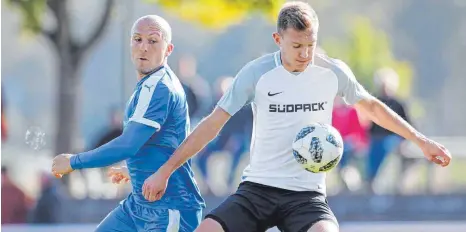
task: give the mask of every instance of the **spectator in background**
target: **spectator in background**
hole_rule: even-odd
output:
[[[220,133],[224,135],[219,136],[220,140],[216,140],[219,142],[217,149],[221,149],[229,151],[232,156],[227,183],[231,187],[235,179],[237,169],[241,159],[245,153],[249,150],[252,132],[253,122],[253,115],[251,105],[247,105],[240,109],[225,125]],[[219,89],[218,93],[222,95],[216,95],[216,103],[223,96],[233,82],[234,78],[232,77],[224,77],[219,79],[218,89]],[[236,189],[236,185],[232,187]]]
[[[403,139],[403,138],[373,123],[369,128],[370,140],[367,163],[367,175],[368,183],[373,187],[373,182],[378,173],[381,166],[387,155],[394,151],[399,146]],[[402,102],[395,97],[395,96],[399,86],[399,76],[393,69],[387,68],[383,68],[375,72],[374,77],[374,83],[378,91],[377,98],[384,103],[405,120],[411,124],[410,120],[407,116],[405,108]]]
[[[3,85],[2,84],[1,97],[1,138],[2,142],[6,141],[7,139],[8,134],[8,130],[6,116],[6,102]]]
[[[60,222],[59,218],[60,212],[60,199],[61,195],[59,189],[58,181],[48,173],[43,172],[40,177],[41,185],[41,194],[34,209],[32,213],[32,223],[43,223],[47,224],[56,223]]]
[[[197,73],[197,62],[194,56],[188,54],[184,54],[179,61],[179,78],[184,88],[188,102],[189,112],[191,120],[191,126],[196,126],[197,122],[203,117],[207,115],[209,108],[212,103],[212,95],[210,86],[206,80]]]
[[[97,140],[96,144],[93,147],[93,149],[97,148],[109,142],[115,138],[121,135],[123,131],[123,121],[122,116],[120,112],[117,108],[115,108],[110,111],[109,118],[110,123],[109,128],[105,130]]]
[[[108,127],[103,130],[103,133],[101,133],[95,143],[90,149],[95,149],[111,141],[119,136],[123,133],[123,117],[120,110],[116,107],[115,107],[110,110],[109,117],[109,123]],[[100,178],[102,181],[107,179],[107,168],[102,168],[104,169],[99,169],[93,170],[100,173]],[[95,176],[89,176],[85,175],[89,183],[89,178],[95,178]],[[79,170],[82,174],[88,170]],[[89,191],[89,186],[86,186],[88,189]]]
[[[26,223],[28,211],[27,200],[25,193],[12,182],[9,176],[8,170],[5,166],[1,166],[1,171],[1,224],[15,224]]]
[[[188,104],[188,111],[190,118],[195,117],[195,116],[199,109],[199,100],[194,92],[192,88],[184,83],[182,83],[183,88],[185,92]]]
[[[361,154],[367,150],[368,140],[366,130],[367,129],[361,121],[355,108],[351,106],[345,104],[341,98],[337,97],[334,103],[334,108],[332,114],[332,124],[340,133],[343,139],[344,143],[344,149],[342,157],[338,167],[340,171],[340,176],[345,185],[347,189],[350,189],[350,184],[348,179],[352,179],[354,180],[353,176],[348,176],[346,171],[348,170],[348,164],[351,159],[357,154]]]
[[[207,191],[209,194],[210,190],[208,179],[208,160],[213,153],[224,150],[229,152],[232,156],[230,167],[228,171],[228,176],[227,185],[230,187],[234,181],[236,168],[237,169],[243,154],[248,151],[252,132],[252,120],[253,118],[251,106],[248,105],[239,110],[224,126],[217,137],[204,148],[196,157],[196,161],[201,173],[200,173],[207,185]],[[215,87],[215,94],[214,98],[216,103],[220,99],[227,90],[233,81],[234,77],[222,77],[217,80]],[[213,104],[211,111],[217,105]]]

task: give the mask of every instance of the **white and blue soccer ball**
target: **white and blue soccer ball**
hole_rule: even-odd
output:
[[[327,172],[334,168],[340,162],[343,152],[343,141],[341,135],[335,128],[330,125],[321,123],[313,123],[302,128],[297,135],[292,145],[293,154],[298,163],[306,170],[313,173]]]

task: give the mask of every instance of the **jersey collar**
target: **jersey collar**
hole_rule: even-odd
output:
[[[145,76],[139,81],[138,80],[137,86],[139,86],[140,85],[152,75],[165,68],[165,64],[157,68],[152,71]]]

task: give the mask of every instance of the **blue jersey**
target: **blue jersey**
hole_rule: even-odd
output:
[[[201,208],[205,206],[204,202],[194,179],[190,161],[187,162],[173,173],[169,180],[165,194],[159,201],[149,202],[142,196],[142,187],[146,179],[163,165],[170,157],[176,149],[189,134],[190,126],[187,101],[183,88],[177,77],[167,65],[141,79],[138,83],[126,107],[125,114],[124,127],[130,122],[137,122],[155,128],[157,132],[140,148],[136,155],[132,156],[126,160],[131,177],[131,182],[133,187],[132,196],[136,202],[158,207],[163,206],[163,207],[179,209],[190,208]]]

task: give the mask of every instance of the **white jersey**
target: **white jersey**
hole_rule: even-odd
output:
[[[334,98],[339,95],[349,104],[353,104],[364,98],[370,97],[366,90],[358,83],[349,67],[342,61],[329,58],[324,55],[316,54],[313,62],[303,72],[296,74],[288,72],[281,64],[280,51],[260,57],[250,62],[241,69],[229,89],[217,104],[232,116],[245,105],[251,102],[254,116],[254,122],[250,153],[250,163],[244,170],[242,180],[294,191],[317,191],[326,194],[325,179],[325,173],[312,173],[305,170],[295,159],[292,153],[292,143],[295,137],[302,127],[310,123],[317,122],[331,124]]]

